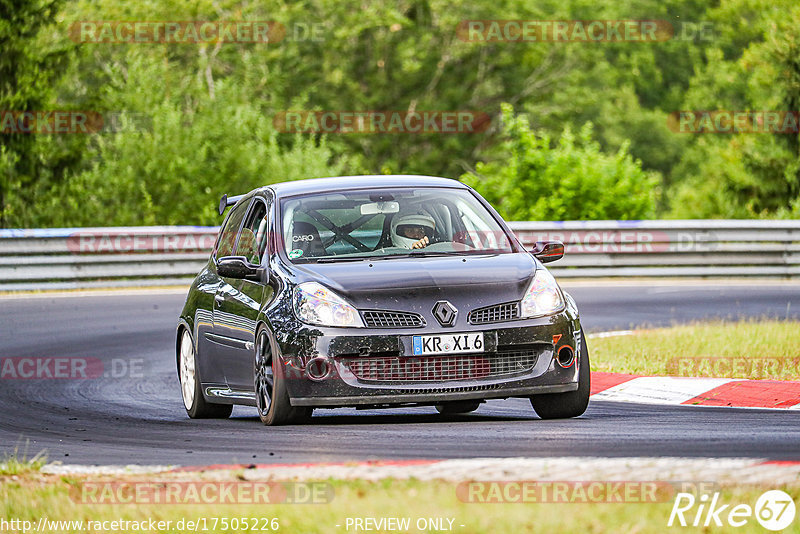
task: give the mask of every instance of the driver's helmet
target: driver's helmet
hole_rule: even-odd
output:
[[[430,241],[433,237],[435,226],[435,220],[426,211],[419,209],[400,212],[394,216],[391,225],[391,239],[394,246],[402,248],[411,249],[414,243],[426,235]]]

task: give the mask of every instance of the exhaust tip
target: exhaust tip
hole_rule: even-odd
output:
[[[321,381],[327,379],[331,374],[333,368],[328,359],[321,357],[317,357],[308,362],[305,369],[307,377],[314,381]]]
[[[563,346],[558,352],[556,360],[561,367],[566,368],[570,367],[574,362],[574,352],[572,348],[568,346]]]

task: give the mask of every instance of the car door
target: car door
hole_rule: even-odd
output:
[[[253,353],[257,321],[265,291],[271,291],[270,287],[254,281],[221,277],[222,282],[216,294],[214,315],[215,333],[221,346],[223,365],[228,386],[235,391],[249,391],[253,389]],[[231,256],[244,256],[253,265],[264,265],[270,228],[269,208],[272,202],[258,196],[250,205]]]
[[[231,210],[222,225],[209,262],[203,272],[202,283],[198,285],[198,289],[208,296],[201,299],[196,311],[195,323],[199,360],[200,372],[203,382],[222,386],[226,383],[221,353],[224,348],[218,341],[215,334],[214,313],[216,306],[216,297],[220,288],[226,282],[219,277],[216,268],[216,258],[231,254],[248,208],[249,201],[241,202]]]

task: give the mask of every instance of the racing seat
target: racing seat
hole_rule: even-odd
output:
[[[318,229],[311,223],[299,221],[294,221],[293,226],[290,250],[300,250],[304,253],[299,257],[317,257],[326,255],[327,251],[323,245]]]

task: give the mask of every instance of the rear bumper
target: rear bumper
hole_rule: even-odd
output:
[[[578,386],[578,370],[577,357],[568,367],[561,366],[555,357],[560,349],[568,346],[579,355],[580,327],[576,312],[568,309],[558,314],[541,318],[478,326],[463,330],[425,328],[392,330],[336,329],[320,329],[297,324],[291,339],[279,340],[288,391],[292,405],[324,407],[418,404],[432,404],[448,401],[525,397],[540,394],[575,391]],[[442,372],[435,362],[425,360],[436,356],[413,356],[412,335],[446,334],[461,332],[484,332],[486,352],[464,356],[458,360],[469,365],[471,357],[493,361],[491,371],[462,373]],[[391,362],[393,372],[376,379],[375,374],[364,376],[361,358]],[[495,357],[506,358],[523,350],[533,364],[516,368],[506,360],[499,374],[495,374]],[[311,360],[328,363],[331,372],[323,378],[311,379],[304,366]],[[420,364],[426,369],[436,369],[437,373],[415,374],[408,369],[419,369]]]

